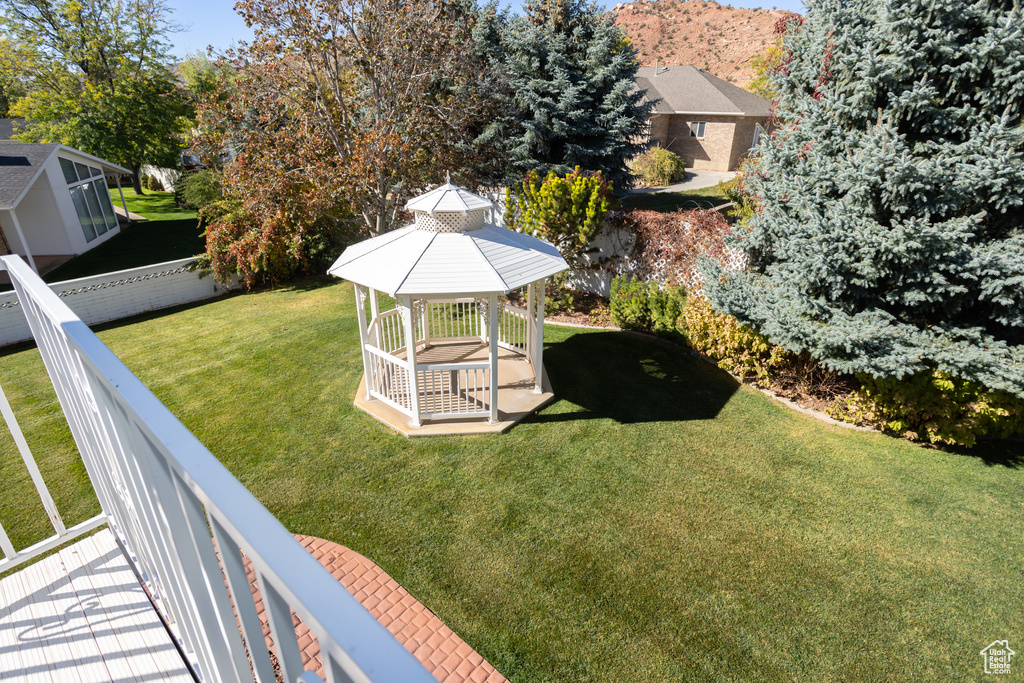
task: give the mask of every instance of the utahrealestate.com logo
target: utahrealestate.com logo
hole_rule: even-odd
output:
[[[1011,659],[1016,653],[1010,649],[1007,640],[996,640],[983,649],[980,653],[984,659],[984,674],[1010,674],[1011,670]]]

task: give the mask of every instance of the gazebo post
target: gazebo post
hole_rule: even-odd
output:
[[[539,280],[535,289],[536,309],[534,347],[534,356],[533,360],[535,375],[535,384],[534,393],[543,393],[543,345],[545,301],[545,280]],[[530,311],[530,317],[534,318],[533,311]]]
[[[429,315],[429,310],[430,302],[425,299],[421,300],[420,315],[420,323],[425,349],[431,346],[430,336]]]
[[[371,375],[369,352],[366,347],[368,342],[368,333],[365,304],[366,288],[358,284],[354,284],[357,310],[357,316],[364,370],[364,377],[366,388],[366,400],[372,400],[370,393],[372,376]]]
[[[414,311],[411,296],[402,294],[401,305],[405,309],[401,314],[404,330],[406,357],[409,373],[409,384],[411,413],[411,423],[413,427],[421,427],[420,414],[418,376],[416,368],[416,347]]]
[[[489,406],[490,410],[489,424],[494,424],[498,422],[498,389],[499,385],[498,378],[498,297],[497,293],[491,293],[489,297],[488,310],[488,343],[490,370]]]
[[[527,313],[527,358],[532,364],[534,357],[534,349],[536,338],[536,322],[534,316],[535,287],[534,283],[530,282],[527,287],[526,309]]]
[[[379,314],[379,306],[377,290],[371,287],[372,288],[368,288],[370,300],[371,315],[371,319],[377,318]]]

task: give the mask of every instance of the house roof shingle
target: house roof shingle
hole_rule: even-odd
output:
[[[686,113],[765,116],[770,114],[770,103],[762,98],[692,66],[658,66],[656,75],[654,67],[639,67],[635,81],[639,90],[647,90],[649,100],[660,99],[652,113]]]
[[[56,143],[24,143],[8,141],[0,141],[0,210],[12,209],[24,192],[33,182],[47,160],[60,145]]]

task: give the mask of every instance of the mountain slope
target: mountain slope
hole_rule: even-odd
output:
[[[746,86],[753,74],[749,59],[765,50],[777,37],[774,31],[775,24],[790,13],[784,10],[741,9],[706,0],[643,0],[636,2],[619,4],[612,10],[617,14],[616,23],[623,28],[639,51],[641,65],[692,65],[742,87]]]

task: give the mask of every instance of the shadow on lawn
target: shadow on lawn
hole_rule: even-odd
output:
[[[626,423],[714,419],[739,386],[735,380],[682,350],[659,341],[617,332],[575,334],[566,341],[547,345],[544,354],[544,363],[556,396],[583,408],[584,412],[536,415],[532,419],[538,423],[607,418]]]
[[[987,466],[1001,466],[1013,469],[1019,469],[1024,468],[1024,439],[988,439],[980,440],[973,448],[955,447],[950,447],[943,449],[949,452],[980,459]]]

